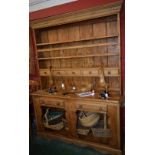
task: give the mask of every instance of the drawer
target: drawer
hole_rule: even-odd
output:
[[[79,110],[88,111],[92,112],[90,111],[95,112],[106,112],[107,110],[107,105],[92,104],[90,104],[80,103],[79,105],[79,102],[76,106],[76,108]]]
[[[63,107],[61,108],[65,107],[64,101],[63,100],[55,99],[40,99],[40,102],[42,106],[46,106],[57,107]]]
[[[83,70],[82,73],[83,76],[98,76],[99,75],[98,70],[99,69],[86,69],[88,70]]]
[[[39,72],[40,72],[40,76],[50,76],[50,70],[48,69],[40,69]]]
[[[56,70],[58,71],[54,71],[53,74],[53,75],[58,76],[80,76],[80,70],[63,70],[65,71],[61,70]]]
[[[66,70],[66,75],[71,76],[80,76],[80,70],[68,70],[67,72]]]
[[[66,75],[65,71],[59,70],[55,70],[57,71],[53,71],[53,75],[56,76],[65,76]]]
[[[107,76],[119,76],[119,69],[117,68],[112,68],[106,69],[105,67],[104,71],[104,75]]]

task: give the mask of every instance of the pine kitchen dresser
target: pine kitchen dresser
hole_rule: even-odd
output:
[[[121,147],[120,124],[120,107],[124,101],[123,93],[121,89],[122,80],[121,75],[120,26],[120,12],[122,1],[118,1],[118,2],[78,11],[31,21],[30,24],[33,34],[33,39],[35,43],[35,48],[37,63],[37,67],[40,77],[41,89],[31,94],[32,95],[35,112],[37,131],[37,135],[49,138],[58,138],[68,142],[91,147],[104,152],[109,152],[114,155],[122,155]],[[47,108],[54,112],[60,111],[64,113],[62,120],[63,124],[55,124],[50,126],[45,126],[44,119]],[[95,114],[94,116],[99,116],[97,119],[97,123],[92,126],[81,127],[79,118],[81,114]],[[101,92],[108,91],[108,98],[101,97]],[[80,93],[90,94],[83,97]],[[49,93],[50,87],[53,92]]]

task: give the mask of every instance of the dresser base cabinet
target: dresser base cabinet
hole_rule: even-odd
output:
[[[59,139],[73,143],[78,144],[85,146],[89,146],[94,148],[100,151],[105,151],[109,152],[113,155],[121,155],[120,144],[120,110],[121,98],[114,99],[110,100],[105,100],[97,99],[94,97],[91,98],[87,97],[83,98],[77,97],[64,96],[44,95],[40,95],[36,93],[37,94],[33,94],[33,101],[34,105],[35,113],[37,128],[37,132],[39,136],[50,138],[59,138]],[[103,119],[103,115],[106,111],[107,117],[107,127],[111,132],[111,133],[109,137],[96,137],[94,136],[92,131],[92,127],[89,128],[90,132],[86,135],[82,135],[78,133],[78,126],[79,118],[78,120],[79,115],[78,114],[80,111],[96,113],[100,116],[100,120],[98,122]],[[45,113],[45,108],[53,109],[55,110],[56,109],[64,111],[64,117],[63,119],[65,123],[65,127],[61,130],[60,131],[49,129],[45,127],[43,121],[43,117]]]

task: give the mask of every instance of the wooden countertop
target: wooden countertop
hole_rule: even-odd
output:
[[[57,92],[52,94],[47,92],[48,91],[43,90],[39,90],[30,94],[33,96],[46,97],[50,98],[54,98],[69,99],[83,100],[88,101],[86,100],[90,101],[89,100],[93,101],[92,100],[100,102],[104,102],[109,103],[107,102],[121,104],[123,101],[123,96],[111,96],[107,99],[103,99],[99,98],[99,94],[97,93],[96,92],[94,96],[89,96],[81,97],[77,95],[74,93],[70,93],[66,95],[62,95],[64,94],[61,92]]]

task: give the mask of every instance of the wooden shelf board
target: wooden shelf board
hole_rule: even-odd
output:
[[[107,56],[116,56],[120,54],[118,53],[103,53],[105,54],[100,54],[86,55],[82,55],[72,56],[68,56],[54,57],[40,58],[36,58],[39,60],[46,60],[59,59],[65,59],[78,58],[92,57],[96,57]]]
[[[108,46],[113,45],[117,45],[119,44],[114,42],[112,43],[106,43],[92,44],[85,45],[71,46],[65,47],[53,48],[49,49],[51,48],[36,50],[39,52],[46,52],[50,51],[63,50],[74,49],[87,48],[101,46]]]
[[[38,46],[44,46],[57,44],[68,43],[74,42],[85,41],[94,40],[99,39],[103,39],[115,37],[118,37],[118,34],[114,34],[116,35],[109,35],[101,37],[91,38],[87,38],[75,40],[61,41],[54,42],[50,43],[41,43],[35,44]]]
[[[102,67],[89,67],[91,68],[86,67],[84,68],[54,68],[50,70],[54,70],[52,71],[57,70],[63,71],[66,70],[91,70],[89,69],[93,70],[97,70],[101,68]],[[119,67],[104,67],[105,70],[112,69],[119,69]],[[46,69],[48,69],[47,67]]]

